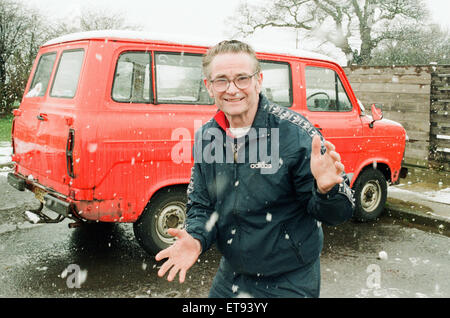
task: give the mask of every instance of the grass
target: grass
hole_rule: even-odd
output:
[[[11,142],[11,131],[13,116],[12,114],[9,114],[4,117],[1,117],[0,120],[0,142],[3,141]]]

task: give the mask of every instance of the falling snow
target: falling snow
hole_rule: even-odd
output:
[[[219,216],[218,212],[214,211],[211,215],[208,221],[206,222],[205,227],[208,232],[210,232],[216,223],[219,217]]]
[[[90,143],[87,148],[90,153],[92,153],[96,151],[98,146],[96,143]]]
[[[378,255],[379,259],[383,260],[387,260],[388,258],[388,254],[384,251],[380,251]]]

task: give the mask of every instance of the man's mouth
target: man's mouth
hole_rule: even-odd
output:
[[[225,101],[230,102],[238,102],[244,99],[244,97],[238,97],[236,98],[224,98]]]

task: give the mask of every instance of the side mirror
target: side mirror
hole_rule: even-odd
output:
[[[381,105],[377,104],[372,104],[371,107],[372,118],[373,120],[369,125],[370,128],[374,128],[373,127],[374,122],[382,119],[383,117],[382,108],[381,110]]]

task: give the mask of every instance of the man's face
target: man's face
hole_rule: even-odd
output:
[[[209,80],[215,80],[221,78],[227,78],[230,82],[228,89],[223,92],[217,92],[210,81],[206,80],[205,83],[211,97],[215,99],[216,106],[225,113],[229,119],[234,116],[238,117],[256,113],[262,81],[262,74],[260,73],[253,76],[248,87],[240,90],[232,81],[239,76],[248,76],[255,73],[255,63],[251,56],[245,53],[226,53],[215,56],[209,67],[210,73]]]

